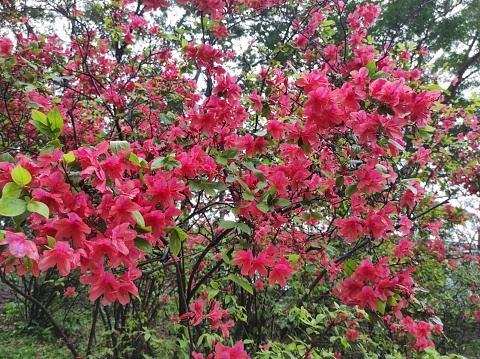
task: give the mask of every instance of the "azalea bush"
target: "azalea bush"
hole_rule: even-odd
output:
[[[50,325],[74,357],[146,358],[151,357],[192,358],[427,358],[454,357],[461,349],[447,343],[442,318],[463,318],[474,325],[479,317],[476,209],[480,183],[477,154],[480,138],[475,102],[463,110],[442,104],[442,88],[410,64],[410,53],[402,49],[378,48],[368,33],[382,9],[367,3],[351,9],[336,1],[127,1],[93,0],[78,8],[68,2],[45,8],[46,14],[64,19],[65,33],[51,32],[27,17],[12,17],[24,31],[0,38],[2,154],[0,158],[1,278],[22,300],[31,321]],[[89,311],[80,339],[69,327],[78,308]],[[459,280],[464,305],[451,307],[441,294],[456,287]]]

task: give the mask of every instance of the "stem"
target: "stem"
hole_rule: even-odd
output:
[[[72,354],[74,358],[78,357],[79,355],[75,347],[69,340],[58,324],[56,322],[48,310],[44,307],[45,306],[36,299],[15,286],[15,285],[6,279],[4,272],[1,272],[1,280],[16,292],[26,299],[30,301],[36,305],[45,315],[53,327],[55,332],[65,344],[68,348]]]
[[[87,357],[91,354],[93,341],[95,337],[95,331],[98,314],[99,311],[100,299],[97,299],[93,316],[93,321],[90,332],[88,344],[86,353],[86,357]]]

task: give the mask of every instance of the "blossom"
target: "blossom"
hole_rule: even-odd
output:
[[[145,12],[158,9],[160,7],[164,7],[166,8],[170,6],[170,4],[164,0],[142,0],[142,2],[145,6]]]
[[[76,294],[76,292],[75,287],[74,287],[68,286],[70,287],[67,287],[63,294],[65,297],[70,298],[75,294]]]
[[[8,38],[4,37],[0,37],[0,57],[3,57],[10,56],[13,48],[13,44],[11,40]]]
[[[226,346],[219,342],[215,346],[215,353],[214,359],[250,359],[250,357],[244,349],[244,345],[243,341],[239,341],[235,346],[231,347]]]
[[[249,272],[252,265],[253,257],[252,251],[250,248],[247,252],[242,250],[240,250],[235,253],[235,257],[232,261],[232,264],[242,266],[241,269],[241,275],[245,275]]]
[[[399,242],[399,243],[394,249],[394,253],[397,258],[402,259],[406,256],[411,257],[413,256],[413,253],[409,250],[415,246],[415,245],[407,239],[406,238],[402,238]]]
[[[62,241],[57,241],[53,249],[51,250],[44,251],[39,261],[38,265],[40,270],[44,271],[52,267],[57,266],[58,271],[61,276],[68,276],[71,270],[79,265],[79,254],[77,253],[71,248],[69,243]]]
[[[277,263],[271,272],[269,278],[269,284],[274,285],[277,281],[282,287],[286,286],[286,278],[290,277],[292,276],[293,268],[292,268],[290,263],[287,259],[283,258],[282,258],[279,263]]]
[[[64,238],[72,238],[75,247],[83,247],[83,242],[87,236],[84,235],[92,233],[90,227],[86,224],[83,221],[76,213],[72,212],[67,214],[68,218],[58,220],[54,222],[53,226],[57,231],[55,238],[58,242]]]
[[[39,256],[37,248],[34,242],[28,240],[24,233],[20,233],[6,232],[4,240],[0,242],[0,245],[4,245],[8,244],[10,254],[17,258],[22,258],[26,257],[31,259],[35,261],[38,260]]]
[[[84,284],[92,284],[92,285],[89,291],[89,299],[93,302],[103,295],[102,305],[106,305],[111,302],[115,302],[117,298],[117,292],[119,288],[119,282],[111,272],[102,272],[98,273],[89,275],[85,275],[80,278],[80,282]]]
[[[203,304],[204,304],[202,300],[199,300],[195,302],[191,304],[190,303],[190,308],[194,314],[194,318],[192,320],[192,325],[196,326],[197,325],[200,323],[203,318]]]

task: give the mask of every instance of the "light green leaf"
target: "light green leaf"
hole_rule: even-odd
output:
[[[71,151],[67,153],[62,155],[62,158],[65,163],[67,163],[67,164],[75,161],[75,157],[72,151]]]
[[[164,157],[159,157],[154,160],[151,165],[151,170],[155,170],[160,168],[163,167],[163,163],[165,159]]]
[[[217,289],[215,290],[213,290],[208,293],[208,300],[211,300],[221,291]]]
[[[24,200],[12,198],[4,198],[0,199],[0,215],[10,217],[14,217],[22,214],[25,212],[27,204]]]
[[[56,242],[55,238],[48,235],[47,236],[46,235],[47,239],[48,246],[52,249],[54,248]]]
[[[246,291],[251,294],[253,294],[253,289],[251,285],[247,280],[242,277],[238,277],[233,274],[229,274],[231,275],[228,275],[228,279],[229,279],[235,283],[240,286]]]
[[[181,241],[176,231],[173,231],[170,235],[170,249],[174,257],[177,257],[181,250]]]
[[[323,217],[320,213],[312,211],[313,212],[310,212],[312,218],[314,218],[316,220],[321,220]]]
[[[359,263],[359,261],[357,260],[351,259],[344,262],[344,272],[347,277],[351,277],[356,268]]]
[[[54,133],[54,137],[58,138],[61,134],[64,126],[64,122],[58,108],[54,107],[48,114],[46,119],[47,123],[47,124],[52,132]]]
[[[21,165],[18,165],[12,170],[11,175],[13,180],[18,186],[22,187],[26,185],[31,182],[32,178],[32,177],[28,171],[20,166]]]
[[[386,302],[379,300],[378,300],[376,304],[377,308],[379,313],[383,315],[385,314]]]
[[[141,213],[137,210],[133,211],[132,212],[132,213],[134,216],[138,225],[142,226],[140,227],[145,227],[145,221]]]
[[[394,140],[393,139],[389,139],[388,142],[397,148],[402,151],[404,151],[404,147]]]
[[[180,240],[182,241],[188,238],[187,232],[186,234],[181,228],[180,228],[176,226],[172,228],[174,232],[176,232],[178,235]]]
[[[369,72],[369,76],[371,77],[375,74],[376,68],[376,62],[373,60],[372,60],[365,66],[366,68]]]
[[[48,127],[47,124],[47,116],[41,112],[36,110],[32,110],[32,116],[33,120],[38,122]]]
[[[16,183],[12,182],[8,182],[4,187],[2,191],[2,198],[18,198],[21,192],[21,189]]]
[[[292,254],[288,255],[288,258],[287,258],[290,263],[292,267],[296,266],[300,257],[298,254]]]
[[[37,201],[31,201],[27,204],[26,208],[28,211],[37,213],[43,216],[48,219],[49,217],[49,209],[47,205],[41,202]]]
[[[404,186],[407,188],[415,195],[417,194],[417,189],[413,186],[407,183],[404,183]]]

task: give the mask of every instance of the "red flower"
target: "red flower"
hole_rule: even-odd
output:
[[[3,57],[10,56],[13,48],[13,44],[11,40],[8,38],[4,37],[0,37],[0,57]]]
[[[70,298],[75,294],[76,294],[75,288],[73,287],[67,287],[67,288],[63,294],[65,297]]]
[[[145,12],[158,9],[160,7],[164,7],[166,8],[170,6],[171,5],[164,0],[142,0],[142,3],[146,6],[145,8]]]
[[[84,284],[92,284],[88,294],[90,294],[89,299],[93,302],[103,295],[102,305],[106,305],[111,302],[115,302],[117,298],[117,292],[119,288],[119,283],[115,277],[111,272],[104,272],[99,274],[86,275],[80,278],[80,282]]]
[[[83,242],[87,236],[84,235],[92,233],[90,227],[86,224],[83,221],[76,213],[72,212],[67,214],[68,219],[64,219],[58,220],[54,222],[53,227],[58,230],[54,238],[58,241],[60,241],[64,238],[73,238],[73,243],[75,247],[79,248],[83,247]]]
[[[8,244],[8,247],[10,254],[17,258],[21,258],[26,257],[31,259],[35,261],[38,260],[39,256],[36,245],[33,241],[28,240],[24,233],[18,233],[6,232],[4,240],[0,242],[0,245]]]
[[[219,342],[215,346],[215,359],[250,359],[250,357],[244,349],[244,345],[243,341],[239,341],[234,347],[230,347],[226,346]]]
[[[61,241],[57,241],[55,244],[54,249],[50,250],[44,251],[42,256],[39,261],[38,265],[40,270],[43,271],[47,270],[49,268],[56,266],[61,276],[68,276],[71,270],[75,268],[79,265],[79,254],[74,251],[67,242]]]
[[[274,285],[277,281],[282,287],[286,286],[286,278],[291,277],[292,275],[293,269],[290,264],[290,263],[287,259],[283,258],[276,265],[272,271],[271,272],[269,278],[269,284]]]
[[[242,266],[241,271],[241,275],[245,275],[249,272],[252,265],[253,257],[251,249],[250,249],[246,252],[242,250],[237,251],[235,255],[236,257],[232,260],[232,264],[236,265],[240,265]]]

